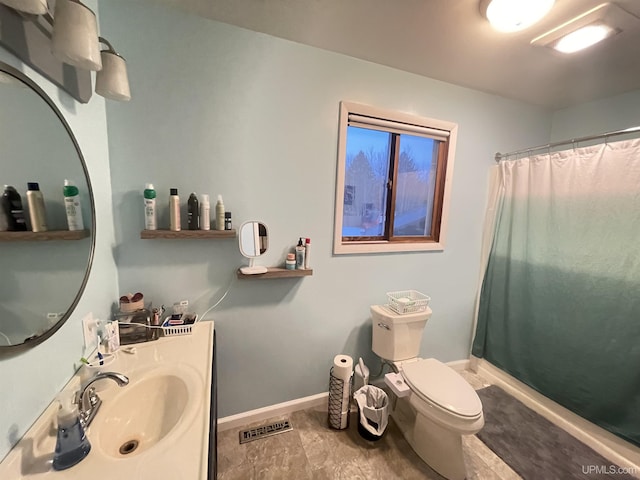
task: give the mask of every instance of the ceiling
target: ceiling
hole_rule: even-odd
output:
[[[640,89],[640,0],[614,0],[614,7],[621,7],[631,22],[622,32],[585,51],[570,55],[560,54],[547,47],[529,45],[530,41],[580,14],[605,2],[601,0],[557,0],[551,12],[539,23],[521,32],[504,34],[494,31],[480,13],[479,0],[154,0],[201,16],[249,29],[451,83],[553,109],[557,109],[634,90]]]

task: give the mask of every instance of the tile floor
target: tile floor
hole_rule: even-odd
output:
[[[349,429],[340,431],[328,429],[326,408],[317,407],[238,428],[219,433],[218,446],[218,480],[279,479],[290,480],[361,480],[419,479],[438,480],[444,479],[421,461],[408,444],[391,418],[383,439],[375,442],[367,441],[360,436],[357,430],[357,413],[352,413]],[[468,480],[514,480],[522,478],[474,436],[466,436],[463,441]],[[243,429],[265,424],[288,417],[294,430],[240,445],[238,432]],[[482,378],[470,372],[463,372],[463,376],[477,390],[488,385]]]

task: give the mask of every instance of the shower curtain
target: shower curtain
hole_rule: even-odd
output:
[[[485,359],[553,400],[594,423],[635,444],[640,446],[640,139],[575,149],[499,163],[499,195],[492,245],[480,295],[477,325],[471,354]]]

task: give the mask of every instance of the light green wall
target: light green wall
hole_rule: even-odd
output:
[[[571,107],[554,112],[552,120],[551,142],[561,141],[633,127],[640,126],[640,90],[615,96]],[[619,140],[624,137],[614,137]]]
[[[85,292],[68,322],[46,342],[18,356],[0,360],[0,382],[2,393],[0,397],[0,458],[4,457],[11,447],[25,432],[71,377],[82,354],[83,345],[81,319],[88,311],[100,318],[107,318],[111,311],[112,302],[117,296],[117,273],[113,257],[114,237],[105,103],[101,97],[96,96],[86,105],[80,104],[0,47],[0,60],[22,71],[35,81],[53,100],[62,112],[74,133],[83,152],[91,178],[95,199],[95,207],[98,220],[95,257],[92,270]],[[95,2],[89,1],[87,5],[95,7]]]
[[[153,182],[158,193],[159,223],[168,226],[167,197],[170,186],[178,188],[184,206],[190,192],[222,194],[237,227],[244,220],[259,219],[269,225],[271,247],[259,264],[278,265],[300,235],[311,237],[313,277],[297,280],[235,281],[226,300],[206,318],[215,320],[217,330],[220,415],[224,416],[326,391],[332,358],[339,352],[364,357],[374,371],[379,367],[371,351],[370,305],[385,302],[387,291],[415,289],[432,296],[433,316],[426,328],[421,354],[447,361],[468,358],[474,300],[478,281],[480,239],[488,171],[495,152],[548,141],[550,114],[544,110],[337,54],[193,16],[152,4],[115,0],[102,5],[102,28],[128,61],[133,100],[129,104],[107,103],[117,261],[120,292],[142,291],[157,304],[189,299],[200,314],[220,297],[243,261],[235,241],[154,241],[138,239],[143,225],[142,192],[145,182]],[[332,256],[332,245],[339,101],[345,100],[457,122],[459,130],[447,246],[445,252],[351,256]]]

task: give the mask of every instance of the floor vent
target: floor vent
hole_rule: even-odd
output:
[[[273,423],[242,431],[239,432],[240,444],[245,443],[292,430],[293,428],[289,420],[281,420]]]

